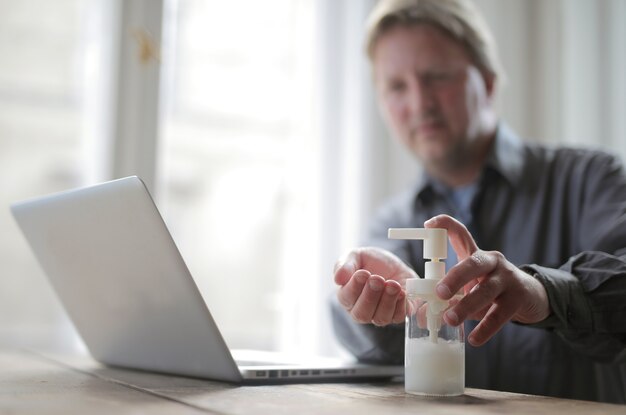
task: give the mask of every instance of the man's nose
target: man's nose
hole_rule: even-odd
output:
[[[411,84],[408,96],[408,106],[412,116],[420,116],[431,111],[434,107],[435,102],[432,90],[428,84],[421,80],[415,79]]]

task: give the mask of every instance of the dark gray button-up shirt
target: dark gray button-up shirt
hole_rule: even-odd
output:
[[[478,190],[472,204],[472,223],[467,224],[481,250],[499,250],[511,262],[541,281],[547,290],[552,312],[548,319],[536,325],[508,324],[484,346],[476,348],[466,343],[466,386],[579,399],[626,403],[626,176],[620,162],[603,152],[562,148],[554,149],[521,142],[506,125],[501,124],[478,185]],[[423,276],[422,241],[387,240],[388,227],[422,227],[425,220],[442,212],[455,216],[455,210],[433,181],[425,176],[416,187],[394,199],[380,211],[371,228],[369,244],[390,249]],[[336,332],[341,342],[362,361],[402,363],[404,356],[404,325],[393,325],[382,328],[354,323],[349,315],[334,301],[333,318]],[[476,323],[466,322],[466,334]]]

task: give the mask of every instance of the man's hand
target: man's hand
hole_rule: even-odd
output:
[[[378,248],[359,248],[349,252],[346,256],[338,261],[335,266],[334,279],[340,287],[337,295],[339,303],[350,313],[354,320],[360,323],[372,323],[379,326],[404,322],[406,310],[405,299],[405,279],[414,278],[418,275],[397,257],[389,252]]]
[[[424,227],[447,229],[451,244],[459,259],[458,265],[453,266],[437,286],[437,294],[441,299],[448,300],[463,287],[465,296],[443,315],[447,324],[454,326],[460,325],[467,318],[481,321],[467,338],[473,346],[480,346],[489,340],[507,321],[512,320],[523,323],[535,323],[543,320],[549,316],[550,310],[547,294],[542,284],[533,277],[525,273],[512,264],[499,252],[488,252],[480,250],[469,232],[464,225],[447,215],[439,215],[427,221]]]

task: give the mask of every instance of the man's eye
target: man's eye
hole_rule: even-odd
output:
[[[406,89],[406,85],[402,82],[391,82],[388,86],[388,90],[392,92],[401,92],[405,90]]]

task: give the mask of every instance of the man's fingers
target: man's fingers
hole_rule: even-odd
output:
[[[479,281],[476,279],[475,279],[471,281],[464,286],[463,291],[464,294],[468,294],[473,289],[475,285],[477,285]]]
[[[402,289],[397,297],[395,309],[392,319],[392,323],[397,324],[403,323],[405,320],[407,311],[406,308],[406,298],[405,293]]]
[[[446,215],[437,215],[424,223],[425,228],[442,228],[447,230],[449,239],[451,244],[459,259],[461,260],[471,255],[478,250],[478,248],[471,234],[463,224],[450,216]]]
[[[377,325],[386,325],[392,323],[400,323],[404,321],[406,309],[405,302],[405,295],[402,285],[406,278],[416,276],[414,272],[392,254],[376,248],[360,248],[351,251],[336,262],[334,269],[334,279],[336,284],[340,285],[337,295],[339,303],[349,312],[356,321],[363,323],[373,323]]]
[[[427,321],[428,303],[424,302],[418,306],[416,313],[416,317],[417,323],[419,328],[426,329],[427,327]]]
[[[354,306],[357,300],[363,291],[364,287],[370,276],[369,272],[365,270],[359,270],[352,275],[348,282],[339,289],[337,296],[339,302],[346,310],[350,311]]]
[[[465,320],[480,312],[484,309],[489,307],[494,301],[503,291],[503,285],[498,277],[493,277],[484,280],[479,284],[475,285],[471,292],[464,296],[456,305],[452,307],[444,314],[444,318],[448,324],[455,326],[459,325]]]
[[[359,253],[353,250],[340,259],[335,263],[334,270],[334,279],[336,284],[343,286],[347,284],[350,280],[356,271],[361,268],[359,262]]]
[[[497,302],[494,303],[484,317],[469,335],[468,340],[470,344],[477,347],[482,345],[486,342],[502,328],[504,324],[510,320],[518,306],[518,300],[512,297],[516,294],[510,293],[499,298]]]
[[[449,270],[447,274],[437,286],[436,290],[440,298],[445,299],[449,299],[455,293],[469,284],[474,284],[472,280],[488,275],[495,270],[500,259],[501,254],[494,252],[487,252],[478,250],[470,256],[462,260]],[[476,289],[475,285],[472,289]]]
[[[357,270],[347,283],[339,289],[337,296],[339,302],[352,316],[358,323],[373,323],[381,326],[393,323],[400,323],[404,321],[406,312],[405,301],[405,294],[401,285],[397,281],[391,280],[385,281],[383,277],[374,275],[365,270]]]
[[[354,304],[350,312],[354,320],[360,323],[370,323],[375,313],[384,290],[385,285],[385,281],[381,276],[375,275],[371,275],[367,281],[360,295]]]
[[[385,282],[383,289],[383,292],[375,312],[372,318],[372,323],[378,326],[383,326],[389,324],[393,321],[394,314],[396,310],[396,305],[398,296],[401,292],[402,288],[398,282],[391,280]]]
[[[467,319],[477,321],[482,320],[489,310],[492,304],[489,304],[488,306],[470,315]]]

